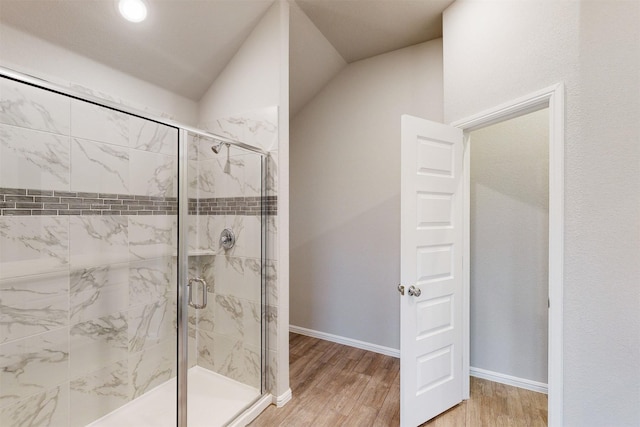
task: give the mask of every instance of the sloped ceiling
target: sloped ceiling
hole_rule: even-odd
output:
[[[127,23],[117,13],[115,0],[0,0],[0,25],[9,25],[195,101],[199,101],[275,0],[146,0],[149,6],[148,19],[140,24]],[[290,0],[295,11],[291,14],[291,41],[294,67],[290,75],[291,103],[297,109],[315,95],[342,67],[341,62],[348,63],[432,39],[441,36],[441,12],[454,0]],[[318,65],[318,38],[316,32],[329,43],[322,42],[325,56],[332,62],[310,74],[309,69]],[[317,43],[304,48],[311,33]]]
[[[0,24],[9,25],[136,77],[164,88],[193,100],[198,101],[239,48],[274,0],[147,0],[149,13],[147,20],[138,24],[129,23],[118,15],[115,0],[0,0]]]
[[[442,33],[442,13],[454,0],[296,0],[297,4],[342,56],[348,64],[349,63],[441,37]]]
[[[291,6],[290,47],[290,111],[291,117],[295,116],[334,76],[350,63],[441,37],[442,33],[442,13],[454,0],[295,0]]]

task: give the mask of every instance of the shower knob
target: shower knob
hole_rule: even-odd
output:
[[[220,246],[224,248],[226,250],[230,249],[235,245],[235,241],[236,241],[235,235],[231,229],[229,228],[225,228],[221,233],[219,243],[220,241]]]

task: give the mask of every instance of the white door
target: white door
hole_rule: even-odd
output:
[[[399,288],[401,295],[401,392],[400,419],[402,427],[414,427],[434,417],[462,401],[463,395],[462,363],[462,286],[463,186],[462,179],[463,157],[463,133],[460,129],[403,114],[401,121],[401,284]]]

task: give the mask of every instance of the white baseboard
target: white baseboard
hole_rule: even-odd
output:
[[[282,394],[278,396],[273,396],[273,400],[272,403],[276,405],[279,408],[283,406],[287,403],[292,399],[292,390],[289,388]]]
[[[290,324],[289,328],[290,332],[312,337],[349,346],[389,356],[399,358],[400,356],[400,350],[365,342],[327,333],[322,332],[296,326]]]
[[[525,389],[546,394],[548,394],[548,384],[535,381],[512,376],[479,368],[470,367],[470,375],[479,378],[516,387]]]
[[[263,396],[249,408],[227,426],[231,427],[245,427],[254,420],[272,403],[273,395],[267,394]]]
[[[228,425],[231,427],[245,427],[258,417],[269,405],[274,404],[279,408],[283,406],[292,399],[292,392],[290,388],[281,395],[279,396],[268,394],[264,395],[250,407]]]

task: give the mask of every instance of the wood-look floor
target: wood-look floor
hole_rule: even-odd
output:
[[[293,396],[292,400],[282,408],[271,406],[249,425],[256,427],[290,426],[294,427],[311,426],[385,427],[399,425],[399,359],[297,334],[290,334],[290,379]],[[471,377],[471,399],[462,403],[422,425],[435,427],[547,426],[547,395]]]

